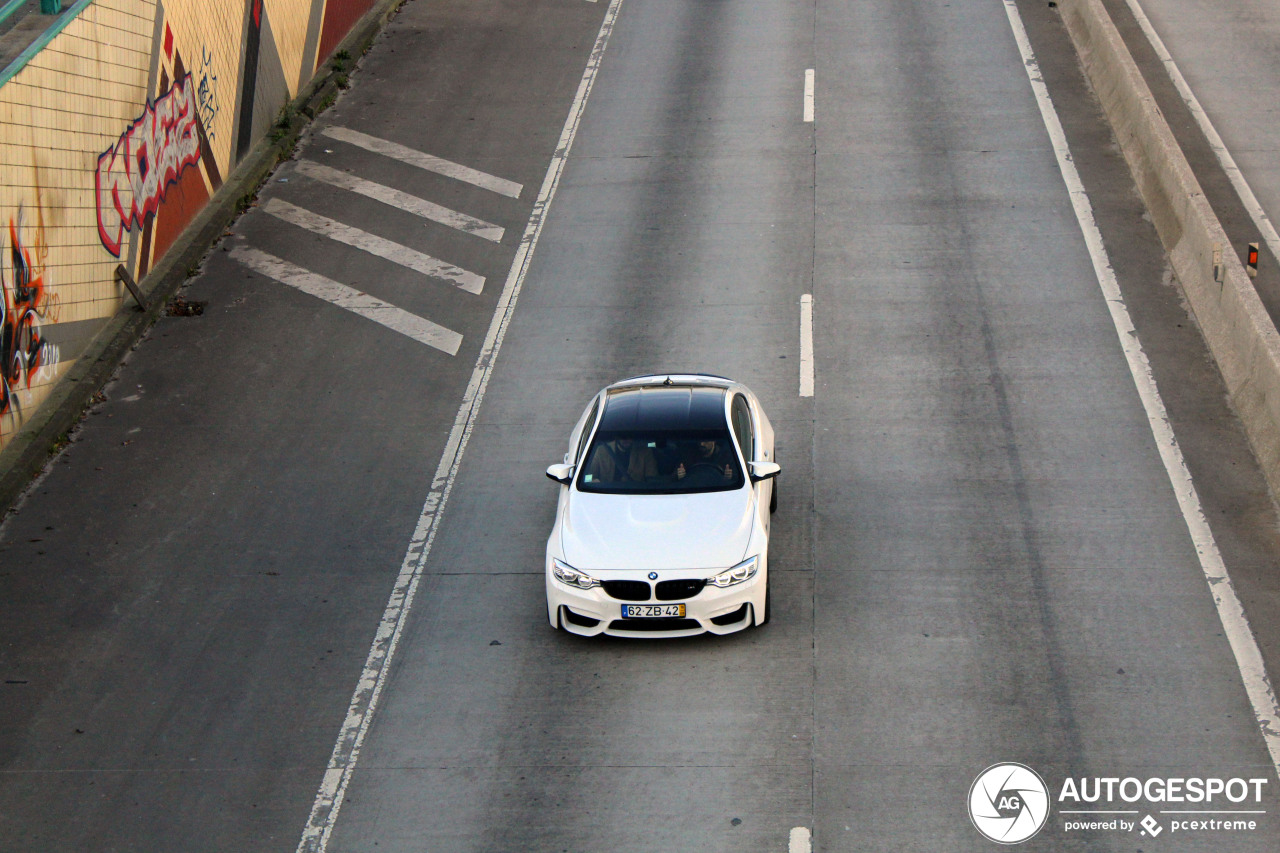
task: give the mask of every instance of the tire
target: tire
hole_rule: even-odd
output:
[[[771,514],[776,512],[778,504],[778,492],[777,479],[775,477],[771,485],[771,497],[769,510]]]

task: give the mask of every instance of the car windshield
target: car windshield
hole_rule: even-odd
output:
[[[734,490],[743,487],[745,480],[729,431],[725,429],[668,431],[600,430],[593,439],[577,479],[578,489],[585,492],[616,494],[676,494]]]

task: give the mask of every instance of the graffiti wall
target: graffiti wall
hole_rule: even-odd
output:
[[[81,0],[72,5],[66,13],[50,20],[51,39],[25,63],[0,70],[0,339],[0,448],[23,425],[107,321],[123,307],[127,291],[115,281],[115,267],[123,263],[138,280],[154,267],[240,161],[273,126],[282,107],[297,94],[376,0]]]

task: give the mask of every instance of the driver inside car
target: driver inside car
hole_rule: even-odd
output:
[[[720,441],[713,439],[705,439],[697,442],[692,453],[686,455],[685,459],[680,462],[675,471],[677,480],[683,479],[696,466],[706,465],[715,469],[727,480],[733,478],[734,474],[731,462],[733,452]]]

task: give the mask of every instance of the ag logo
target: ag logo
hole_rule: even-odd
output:
[[[1033,837],[1045,824],[1049,811],[1049,799],[1047,787],[1041,777],[1031,768],[1015,763],[1001,763],[989,767],[976,778],[970,790],[968,805],[970,817],[976,829],[989,840],[1002,844],[1015,844]]]

